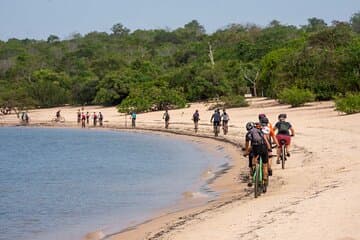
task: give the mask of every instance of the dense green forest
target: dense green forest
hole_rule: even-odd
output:
[[[205,29],[198,21],[194,20],[175,30],[161,29],[132,31],[119,23],[113,26],[110,33],[93,31],[85,35],[73,34],[69,39],[61,40],[56,35],[50,35],[47,40],[11,39],[5,42],[0,41],[0,106],[24,108],[57,106],[65,104],[84,104],[119,105],[119,109],[124,111],[133,108],[140,111],[184,106],[186,102],[203,100],[220,97],[228,98],[241,96],[248,93],[277,98],[281,90],[294,87],[312,92],[317,100],[324,100],[360,90],[360,12],[354,14],[348,22],[333,21],[329,26],[323,19],[309,18],[307,25],[298,27],[282,24],[274,19],[265,28],[252,24],[232,24],[211,34],[207,34]]]

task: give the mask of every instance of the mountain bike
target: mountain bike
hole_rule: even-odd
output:
[[[266,185],[263,176],[263,164],[262,159],[259,155],[259,161],[256,163],[253,175],[254,189],[254,197],[256,198],[261,195],[261,191],[265,193],[267,189],[267,183]]]
[[[220,122],[214,122],[214,132],[216,138],[220,132]]]
[[[227,121],[223,121],[223,132],[225,136],[228,132],[228,122]]]
[[[286,153],[286,146],[285,148],[286,141],[283,139],[281,139],[280,142],[281,150],[280,154],[280,158],[282,169],[285,169],[285,161],[287,160]]]

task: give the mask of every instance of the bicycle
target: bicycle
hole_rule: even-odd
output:
[[[280,142],[281,150],[280,154],[280,158],[282,169],[285,169],[285,161],[287,160],[286,153],[286,146],[285,148],[286,141],[283,139],[281,139]]]
[[[64,123],[65,122],[65,118],[61,116],[60,117],[56,117],[51,120],[51,122],[57,122]]]
[[[266,185],[263,176],[263,164],[262,159],[263,158],[259,157],[259,161],[257,161],[254,171],[253,177],[254,187],[254,197],[256,198],[261,195],[261,191],[265,193],[266,192],[268,183]]]
[[[220,132],[220,123],[218,122],[214,122],[214,134],[216,138]]]
[[[228,122],[226,121],[227,122],[223,121],[223,133],[225,136],[228,132]]]

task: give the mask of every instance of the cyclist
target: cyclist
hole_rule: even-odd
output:
[[[196,133],[198,129],[198,123],[200,119],[199,116],[199,112],[200,111],[196,110],[193,115],[192,119],[194,123],[194,128]]]
[[[164,115],[163,113],[163,118],[165,121],[165,128],[167,129],[169,125],[170,116],[167,109],[166,108]]]
[[[246,124],[246,128],[247,132],[245,137],[245,148],[243,150],[249,149],[248,150],[248,154],[246,153],[245,152],[245,156],[248,155],[248,159],[249,175],[250,182],[248,184],[250,188],[252,185],[252,176],[253,172],[252,163],[253,153],[250,144],[250,142],[246,140],[250,138],[247,135],[250,134],[250,130],[255,127],[253,122],[249,122]]]
[[[220,125],[221,119],[220,110],[218,109],[217,108],[214,112],[214,113],[211,118],[210,122],[213,123],[214,131],[216,137],[218,134],[218,130]]]
[[[268,148],[269,156],[269,160],[268,164],[269,176],[272,176],[272,143],[275,143],[277,147],[278,146],[279,146],[278,142],[271,124],[270,124],[268,119],[267,117],[263,117],[262,119],[261,117],[261,122],[262,130],[264,134],[268,141],[271,148],[269,150]]]
[[[263,168],[264,184],[267,185],[268,181],[268,150],[270,147],[269,143],[267,139],[261,130],[261,126],[259,122],[257,122],[254,127],[251,128],[246,135],[245,144],[245,151],[246,151],[245,155],[249,155],[251,150],[253,154],[252,161],[252,168],[253,168],[258,160],[259,157],[263,158],[262,159],[263,164]],[[264,188],[265,192],[266,188]]]
[[[224,135],[226,135],[228,130],[228,121],[230,120],[229,116],[226,112],[226,111],[225,107],[223,110],[223,114],[221,116],[223,127]]]
[[[291,140],[291,137],[289,136],[295,136],[295,132],[294,129],[290,123],[286,121],[287,115],[285,114],[279,114],[278,119],[279,121],[275,124],[274,131],[275,132],[277,132],[276,137],[279,143],[283,140],[285,141],[285,145],[287,156],[290,157],[290,152],[289,152]],[[280,164],[280,154],[281,148],[280,144],[278,144],[277,155],[277,164]],[[291,131],[291,135],[290,133]]]

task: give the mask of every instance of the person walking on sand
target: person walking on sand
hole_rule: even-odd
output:
[[[82,112],[81,117],[81,122],[82,128],[85,128],[85,125],[86,117],[84,113],[85,112]]]
[[[133,128],[137,127],[136,126],[136,118],[137,116],[135,111],[134,111],[131,113],[132,127]]]
[[[97,123],[97,117],[96,112],[93,112],[93,117],[92,115],[93,121],[93,126],[96,127]]]
[[[86,114],[86,123],[89,124],[90,115],[88,111]]]
[[[198,123],[200,119],[199,116],[199,112],[200,111],[196,110],[193,115],[193,118],[192,119],[194,123],[194,126],[195,134],[198,130]]]
[[[163,118],[165,121],[165,128],[168,129],[169,124],[170,116],[167,109],[166,108],[164,115],[163,113]]]
[[[77,113],[77,123],[80,123],[81,121],[81,115],[80,108]]]
[[[223,114],[221,116],[223,128],[223,132],[225,136],[228,132],[228,123],[230,119],[228,114],[227,113],[225,107],[223,110]]]
[[[103,116],[101,112],[100,111],[98,115],[99,119],[99,125],[102,126],[103,126]]]

